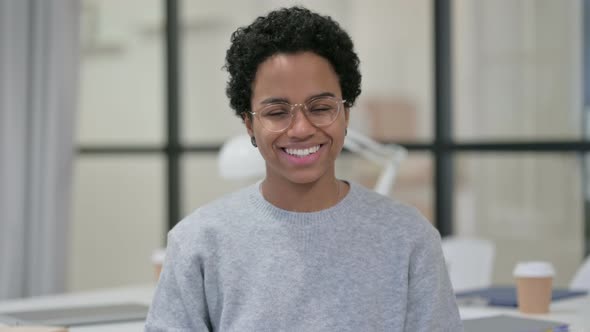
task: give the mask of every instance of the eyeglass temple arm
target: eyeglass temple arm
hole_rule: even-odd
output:
[[[369,137],[349,128],[344,143],[345,148],[360,155],[384,168],[379,177],[374,188],[375,191],[384,195],[389,195],[397,174],[397,170],[401,162],[407,158],[407,151],[403,146],[392,144],[385,145],[374,140]]]

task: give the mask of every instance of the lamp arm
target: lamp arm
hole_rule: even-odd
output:
[[[344,145],[348,149],[381,166],[384,168],[379,177],[374,188],[375,191],[381,194],[388,195],[394,183],[399,165],[407,156],[407,151],[404,147],[397,145],[384,145],[356,131],[349,129]]]
[[[395,178],[397,174],[397,167],[394,163],[390,163],[379,176],[374,188],[374,191],[384,195],[388,195],[395,182]]]

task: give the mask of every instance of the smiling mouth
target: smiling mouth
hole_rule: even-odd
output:
[[[305,157],[307,156],[315,153],[320,149],[321,145],[318,145],[304,149],[297,149],[283,148],[283,149],[287,154],[298,157]]]

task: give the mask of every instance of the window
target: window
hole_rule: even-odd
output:
[[[402,165],[391,196],[415,206],[437,226],[442,233],[488,237],[499,245],[494,282],[507,282],[515,259],[548,259],[555,263],[559,272],[555,283],[565,286],[586,251],[590,249],[590,188],[587,153],[590,149],[588,124],[590,68],[588,55],[590,44],[590,5],[588,0],[500,0],[496,1],[444,0],[390,1],[384,0],[310,0],[297,3],[334,17],[351,34],[362,62],[363,92],[351,114],[351,127],[383,142],[403,144],[411,153]],[[76,176],[74,226],[71,245],[81,253],[72,258],[70,274],[72,289],[112,286],[133,281],[149,281],[152,277],[149,254],[162,243],[166,230],[199,206],[254,180],[230,181],[217,176],[216,153],[227,138],[246,132],[240,120],[234,116],[224,92],[227,75],[222,68],[231,32],[275,7],[295,4],[291,1],[129,1],[123,5],[97,0],[84,0],[81,110],[78,141],[80,149]],[[338,176],[372,187],[380,169],[351,154],[343,154],[337,165]],[[108,276],[102,281],[93,279],[92,270]],[[97,257],[103,252],[112,258]]]

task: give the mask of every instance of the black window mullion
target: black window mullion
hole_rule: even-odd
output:
[[[180,220],[181,202],[180,173],[180,159],[182,151],[180,140],[180,130],[179,126],[180,122],[180,48],[179,15],[178,0],[165,0],[165,39],[166,79],[166,108],[167,140],[165,149],[167,164],[166,182],[167,186],[167,219],[168,229],[170,229]]]
[[[452,235],[453,231],[453,210],[454,204],[453,195],[453,151],[448,148],[452,141],[452,115],[451,110],[452,106],[451,45],[451,5],[450,0],[433,0],[434,54],[434,102],[435,122],[434,157],[435,223],[442,236]]]

